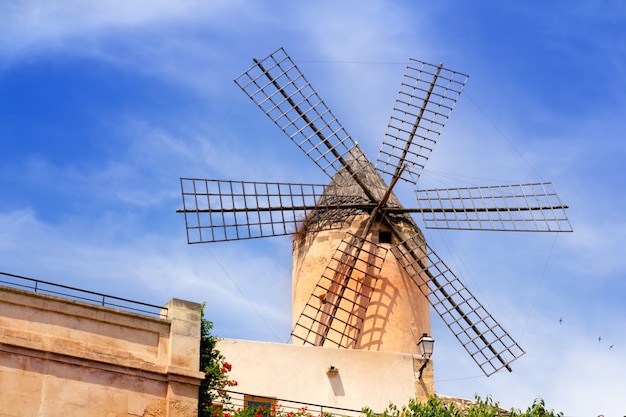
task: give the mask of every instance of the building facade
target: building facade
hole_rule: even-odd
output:
[[[199,358],[201,305],[173,298],[163,309],[161,317],[151,317],[87,303],[0,286],[0,405],[0,417],[134,417],[138,416],[181,417],[197,416],[198,387],[205,374],[199,371]]]
[[[232,365],[229,377],[238,382],[237,391],[254,398],[256,403],[275,403],[284,404],[286,400],[305,404],[320,405],[334,409],[359,410],[366,405],[376,412],[382,412],[391,402],[398,405],[406,404],[411,397],[425,400],[434,393],[432,361],[427,362],[422,372],[418,372],[425,362],[420,355],[401,353],[296,345],[229,339],[219,340],[217,347]],[[237,400],[238,404],[246,404],[244,398]],[[340,416],[349,414],[339,410]]]

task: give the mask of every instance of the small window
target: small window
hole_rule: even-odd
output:
[[[276,403],[276,399],[267,397],[249,395],[245,394],[244,397],[244,408],[257,408],[260,413],[265,417],[269,417],[272,410]]]
[[[391,242],[392,236],[390,231],[379,231],[379,243],[386,243],[390,244]]]

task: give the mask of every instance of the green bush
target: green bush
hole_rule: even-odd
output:
[[[237,382],[229,378],[228,373],[232,370],[232,365],[226,362],[225,358],[216,347],[219,338],[210,334],[214,324],[204,318],[204,309],[205,305],[203,303],[201,313],[201,331],[200,354],[200,371],[205,372],[205,379],[201,382],[198,401],[198,417],[212,417],[222,414],[222,406],[217,404],[222,404],[226,405],[230,403],[230,397],[227,390],[229,387],[236,386]]]
[[[411,399],[408,405],[400,408],[391,403],[382,413],[375,413],[367,407],[363,409],[363,414],[367,417],[503,417],[507,416],[514,417],[562,417],[564,413],[557,413],[552,410],[545,409],[545,402],[541,399],[536,399],[530,407],[524,412],[513,409],[507,411],[500,407],[498,402],[494,402],[491,397],[483,399],[478,396],[475,397],[475,402],[470,405],[463,411],[451,403],[446,404],[435,396],[430,396],[426,402],[421,402],[416,399]]]

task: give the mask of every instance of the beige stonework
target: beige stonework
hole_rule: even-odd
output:
[[[167,305],[167,319],[159,319],[50,296],[0,287],[0,405],[0,417],[66,417],[128,417],[133,416],[185,417],[197,415],[198,386],[204,375],[199,370],[200,318],[200,304],[173,299]]]
[[[403,353],[418,353],[417,343],[424,332],[430,334],[430,325],[429,304],[427,299],[401,268],[392,253],[388,251],[367,310],[364,314],[363,327],[358,337],[357,349]],[[321,295],[315,293],[315,288],[346,232],[356,233],[368,219],[370,215],[360,215],[354,217],[349,227],[338,230],[326,230],[318,232],[311,232],[296,238],[294,242],[292,278],[292,318],[294,325],[312,294],[314,298]],[[420,232],[415,226],[399,222],[396,227],[408,237]],[[367,237],[368,241],[378,242],[379,225],[375,226]],[[388,250],[392,247],[392,243],[380,243],[381,248]],[[299,344],[298,339],[294,338],[294,344]]]

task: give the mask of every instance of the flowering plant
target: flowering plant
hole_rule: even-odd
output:
[[[228,374],[232,369],[232,365],[225,360],[225,358],[215,346],[220,339],[211,334],[213,323],[204,319],[204,303],[202,307],[201,332],[200,355],[200,370],[205,373],[205,379],[201,382],[200,386],[198,406],[198,417],[211,417],[222,414],[222,408],[226,405],[230,403],[230,396],[228,393],[228,387],[238,386],[237,381],[230,379]]]
[[[330,414],[326,413],[314,415],[305,407],[295,410],[286,411],[278,404],[273,404],[270,408],[262,406],[254,407],[247,407],[243,409],[239,408],[232,413],[224,412],[222,417],[332,417]]]

